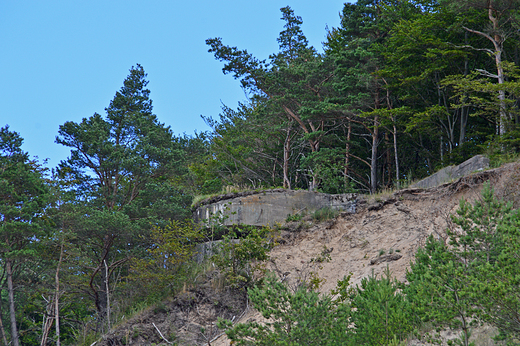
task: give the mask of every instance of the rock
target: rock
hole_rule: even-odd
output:
[[[389,262],[398,260],[403,257],[402,256],[401,254],[393,253],[394,254],[390,254],[379,256],[378,258],[370,260],[370,265],[373,265],[385,262]]]
[[[430,176],[410,186],[412,188],[429,188],[434,187],[469,174],[476,171],[481,171],[489,167],[489,159],[481,155],[477,155],[464,162],[457,166],[449,166],[444,168]]]

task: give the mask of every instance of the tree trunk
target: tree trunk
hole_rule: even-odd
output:
[[[106,271],[104,270],[106,259],[115,239],[115,236],[106,234],[104,238],[103,250],[103,254],[97,267],[91,275],[89,285],[93,295],[96,308],[98,312],[98,318],[97,331],[104,331],[107,314],[107,295],[108,291],[106,288],[108,284],[109,277],[106,275]],[[100,280],[99,284],[96,284],[96,277],[100,274]]]
[[[395,118],[392,119],[393,123],[393,140],[395,160],[396,174],[396,188],[399,189],[400,187],[399,178],[400,180],[399,163],[398,157],[397,142],[397,131],[395,123]]]
[[[376,115],[374,118],[374,127],[372,135],[372,142],[371,165],[371,174],[370,189],[372,194],[376,193],[377,185],[377,149],[378,145],[379,127],[379,117]]]
[[[318,130],[322,126],[318,126],[318,129],[317,129],[311,121],[308,121],[309,128],[297,113],[293,111],[286,105],[282,105],[282,107],[286,113],[288,119],[296,122],[304,132],[305,134],[309,134]],[[320,143],[320,139],[312,140],[314,139],[308,139],[309,145],[313,153],[319,151]],[[308,189],[312,191],[316,189],[319,182],[319,178],[315,172],[313,171],[312,180]]]
[[[6,270],[8,289],[9,309],[10,313],[11,329],[11,338],[13,346],[20,346],[19,341],[19,336],[16,321],[16,315],[14,294],[13,275],[12,264],[10,259],[6,259]]]
[[[290,180],[288,175],[289,167],[289,158],[291,142],[290,133],[290,126],[287,130],[287,134],[284,142],[283,163],[283,188],[286,189],[291,189],[291,185]]]
[[[461,145],[465,142],[466,130],[469,113],[469,107],[464,106],[461,110],[460,129],[459,141],[459,145]]]
[[[101,269],[101,283],[100,287],[97,291],[96,302],[95,302],[98,313],[99,318],[97,326],[99,332],[109,332],[105,330],[107,317],[107,302],[106,281],[107,279],[105,275],[105,271]]]
[[[349,183],[349,174],[350,144],[352,128],[352,124],[350,119],[349,117],[348,122],[347,139],[346,144],[345,167],[344,167],[345,187],[347,187]]]
[[[105,269],[105,280],[106,300],[106,307],[107,327],[107,332],[110,331],[111,326],[110,315],[110,300],[109,281],[109,269],[106,260],[104,261]]]
[[[504,84],[505,78],[501,56],[502,56],[503,46],[503,40],[501,36],[497,33],[499,29],[499,24],[497,19],[493,15],[493,5],[491,1],[491,5],[488,12],[490,21],[493,23],[493,27],[495,34],[492,41],[494,45],[495,49],[495,61],[497,69],[498,84]],[[503,89],[499,91],[499,105],[500,129],[499,134],[504,135],[506,131],[506,127],[507,119],[505,103],[506,95],[505,97],[505,92]]]
[[[440,141],[440,153],[441,163],[444,164],[444,148],[443,137],[441,134]]]
[[[492,0],[488,1],[488,16],[493,28],[493,32],[491,35],[483,32],[465,27],[463,27],[465,30],[476,34],[486,38],[493,44],[494,50],[487,50],[490,55],[495,57],[495,63],[497,70],[497,74],[492,76],[489,72],[483,71],[485,75],[496,78],[499,85],[504,84],[505,80],[502,58],[503,46],[505,39],[500,33],[500,27],[499,20],[494,15],[494,4]],[[499,116],[497,129],[497,133],[501,135],[505,134],[506,130],[507,117],[505,103],[506,105],[506,96],[504,90],[500,90],[498,95],[499,103]]]
[[[2,300],[0,299],[0,331],[2,339],[4,346],[8,346],[8,343],[4,326],[2,318],[2,305],[1,307]],[[1,298],[2,293],[2,289],[0,289],[0,296]]]
[[[59,260],[56,271],[55,278],[55,324],[56,342],[56,346],[60,346],[61,342],[60,341],[60,320],[59,307],[60,287],[59,274],[63,257],[63,240],[60,249],[60,255]]]
[[[460,128],[459,141],[459,145],[462,145],[465,141],[467,123],[469,115],[469,107],[467,106],[463,106],[461,110]],[[469,72],[469,60],[467,56],[466,55],[464,62],[464,77],[468,76]],[[468,43],[468,32],[466,29],[465,34],[465,45],[469,44]],[[466,99],[467,97],[465,94],[464,98]]]
[[[392,171],[392,166],[391,168],[392,162],[391,153],[389,136],[388,135],[388,131],[385,131],[385,143],[387,148],[386,153],[386,162],[388,179],[387,180],[387,184],[388,186],[391,184],[392,174],[391,169]]]
[[[42,336],[40,344],[40,346],[44,346],[47,345],[48,336],[50,331],[51,330],[54,319],[53,315],[55,315],[54,311],[53,310],[54,305],[52,300],[48,300],[44,297],[42,296],[46,303],[46,312],[44,316],[44,320]]]

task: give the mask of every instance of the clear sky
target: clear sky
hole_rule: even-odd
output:
[[[142,65],[147,73],[155,113],[161,122],[171,127],[175,134],[189,134],[209,130],[199,115],[218,117],[222,103],[233,108],[245,98],[239,82],[221,72],[223,64],[215,60],[205,43],[206,38],[222,37],[224,44],[246,49],[258,58],[264,59],[278,50],[277,36],[283,29],[280,8],[289,5],[303,20],[302,28],[312,46],[321,51],[326,32],[325,27],[337,27],[344,0],[293,0],[293,2],[273,0],[254,1],[248,0],[193,1],[163,0],[136,1],[132,0],[25,0],[0,2],[0,102],[0,128],[7,124],[24,138],[23,149],[41,160],[48,157],[50,167],[54,167],[70,153],[66,147],[53,143],[60,125],[67,121],[78,122],[96,112],[104,116],[106,107],[120,88],[131,67],[138,63]]]

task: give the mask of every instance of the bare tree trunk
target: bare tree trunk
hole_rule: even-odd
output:
[[[288,176],[289,166],[289,158],[291,141],[290,134],[290,126],[287,130],[287,134],[284,142],[283,163],[283,188],[286,189],[291,189],[291,184]]]
[[[60,288],[59,273],[61,268],[61,264],[63,259],[63,240],[60,249],[60,256],[56,271],[55,280],[55,309],[54,307],[55,313],[55,324],[56,342],[56,346],[60,346],[61,345],[60,336],[60,321],[59,306]]]
[[[346,145],[345,165],[344,169],[345,185],[347,186],[349,182],[349,171],[350,151],[350,142],[351,138],[352,126],[351,120],[349,117],[348,122],[347,138]]]
[[[107,332],[110,331],[111,326],[110,317],[110,300],[109,281],[109,269],[106,260],[104,260],[105,270],[105,276],[106,296],[106,308],[107,328]]]
[[[11,338],[13,346],[20,346],[19,341],[19,336],[16,321],[16,315],[14,294],[13,275],[11,259],[6,259],[6,270],[8,289],[9,309],[10,313],[11,329]]]
[[[385,143],[387,147],[386,154],[386,162],[388,179],[387,181],[387,185],[390,185],[392,177],[392,171],[391,173],[392,168],[392,166],[391,168],[392,162],[391,153],[389,136],[387,131],[385,131]]]
[[[399,164],[397,146],[397,131],[395,123],[395,119],[394,118],[392,119],[393,123],[393,136],[394,154],[395,158],[396,174],[396,188],[399,189],[400,187],[399,178],[400,180]]]
[[[465,106],[463,106],[461,110],[460,129],[459,141],[459,145],[462,145],[465,141],[467,123],[469,115],[469,107]],[[467,56],[466,55],[464,62],[464,76],[467,76],[469,73],[469,60]],[[465,43],[467,46],[468,42],[468,32],[466,29],[465,34]],[[466,99],[466,94],[465,97]]]
[[[2,318],[2,314],[1,311],[3,311],[1,305],[2,301],[0,297],[0,331],[2,338],[2,339],[4,346],[8,346],[8,344],[5,330]],[[2,289],[0,289],[0,296],[1,298],[2,290]]]
[[[371,165],[371,174],[370,189],[372,194],[374,194],[377,188],[377,153],[379,130],[379,117],[376,115],[374,118],[374,127],[372,135],[372,142]]]
[[[444,165],[444,148],[443,137],[441,134],[440,141],[440,155],[441,161]]]
[[[43,346],[47,345],[48,336],[50,331],[51,330],[54,319],[54,313],[53,309],[54,305],[52,300],[48,300],[43,297],[43,298],[47,304],[46,305],[46,312],[44,316],[44,321],[42,335],[41,341],[40,345]]]
[[[469,107],[465,106],[461,109],[460,129],[459,144],[460,145],[461,145],[465,142],[466,130],[469,113]]]
[[[96,330],[98,332],[103,332],[105,327],[107,308],[107,295],[106,286],[109,279],[105,274],[103,268],[110,249],[112,247],[115,237],[107,234],[104,237],[103,251],[102,256],[99,263],[97,267],[94,271],[90,276],[90,280],[89,284],[92,294],[94,298],[94,302],[98,313],[98,318]],[[99,273],[101,277],[100,280],[100,285],[96,284],[95,279]]]
[[[488,3],[488,16],[493,28],[493,33],[491,34],[465,27],[462,27],[467,31],[479,35],[486,38],[493,44],[494,50],[486,49],[490,56],[494,56],[497,70],[497,74],[495,75],[483,70],[477,70],[480,72],[489,77],[497,78],[498,84],[504,84],[505,80],[502,58],[503,48],[505,37],[500,34],[500,28],[499,19],[494,14],[495,9],[494,6],[494,2],[491,0]],[[505,134],[506,130],[507,117],[505,103],[506,105],[506,96],[504,90],[500,90],[498,95],[499,103],[499,116],[497,130],[498,134],[502,135]]]

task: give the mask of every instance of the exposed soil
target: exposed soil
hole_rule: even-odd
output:
[[[237,320],[247,309],[247,299],[244,291],[220,288],[218,278],[208,275],[206,283],[191,289],[186,290],[171,300],[165,301],[152,307],[114,328],[111,333],[106,334],[96,345],[108,346],[131,345],[208,345],[211,340],[222,333],[215,325],[218,318]]]
[[[351,281],[353,285],[359,284],[362,278],[370,276],[381,276],[388,267],[394,277],[404,282],[406,271],[416,251],[431,233],[437,238],[446,240],[446,229],[451,226],[450,215],[455,212],[461,199],[472,201],[479,197],[484,181],[490,181],[498,196],[514,203],[515,208],[520,207],[520,163],[512,163],[497,169],[481,172],[459,179],[452,183],[429,189],[406,189],[387,196],[364,198],[356,214],[343,214],[330,221],[314,225],[308,218],[282,226],[280,245],[271,250],[271,258],[266,267],[274,272],[291,287],[295,287],[304,280],[314,271],[325,280],[320,288],[321,292],[328,292],[335,287],[337,281],[352,272]],[[158,328],[168,341],[176,342],[187,345],[208,345],[219,346],[230,345],[225,335],[215,339],[220,333],[214,325],[217,317],[232,319],[236,322],[244,322],[250,320],[261,320],[259,313],[248,307],[244,295],[235,291],[217,290],[209,283],[195,289],[189,290],[173,300],[132,319],[108,335],[100,345],[149,345],[153,343],[164,345],[169,344],[159,336]],[[477,345],[492,345],[491,337],[495,331],[486,326],[472,332]],[[460,337],[458,331],[447,331],[441,334],[445,340]],[[410,341],[409,345],[422,345],[416,341]]]

